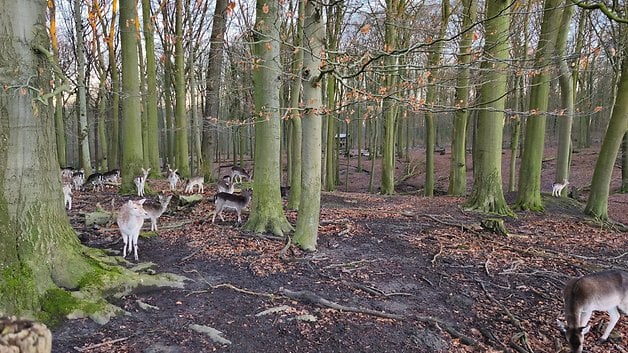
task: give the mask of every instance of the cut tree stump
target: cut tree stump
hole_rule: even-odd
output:
[[[52,348],[52,336],[50,330],[44,325],[34,321],[19,319],[12,317],[0,317],[0,353],[50,353]]]

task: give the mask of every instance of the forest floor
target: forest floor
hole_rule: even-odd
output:
[[[491,216],[463,210],[464,199],[446,196],[450,154],[437,155],[437,197],[422,197],[424,151],[413,151],[417,175],[402,182],[395,197],[367,193],[369,173],[356,171],[354,159],[345,180],[346,160],[342,159],[339,191],[322,194],[318,251],[308,254],[292,248],[283,260],[279,255],[286,242],[243,232],[236,223],[235,214],[226,212],[225,222],[211,223],[214,187],[206,187],[204,201],[191,207],[178,206],[175,198],[159,222],[158,236],[139,239],[139,261],[154,262],[154,271],[175,273],[189,278],[185,289],[151,288],[111,301],[127,312],[101,326],[88,319],[67,320],[53,330],[53,352],[140,352],[144,353],[223,352],[568,352],[555,320],[563,317],[561,291],[568,278],[606,268],[628,268],[628,237],[624,227],[604,227],[582,215],[583,200],[551,198],[556,151],[548,147],[543,168],[542,186],[545,212],[518,212],[516,218],[503,218],[510,235],[497,235],[481,227],[479,222]],[[108,206],[113,196],[119,206],[125,198],[110,190],[102,193],[83,192],[75,194],[74,209],[68,213],[80,237],[89,246],[121,250],[122,243],[116,227],[95,229],[84,227],[82,214],[95,210],[96,201]],[[606,314],[594,315],[592,333],[587,335],[586,349],[590,352],[628,352],[628,318],[623,317],[614,331],[615,340],[602,345],[595,343],[607,320]],[[597,148],[574,152],[571,186],[580,190],[579,197],[585,197],[597,155]],[[612,194],[608,211],[614,220],[628,225],[628,195]],[[152,189],[166,190],[166,181],[148,180]],[[406,163],[398,161],[398,177],[406,174]],[[620,172],[617,168],[611,189],[619,188]],[[296,212],[287,211],[288,220],[295,225]],[[509,153],[503,154],[506,179]],[[197,332],[200,327],[215,335]],[[507,194],[508,202],[514,202],[514,195]]]

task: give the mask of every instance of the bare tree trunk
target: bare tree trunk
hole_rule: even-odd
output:
[[[159,135],[158,112],[157,82],[156,80],[157,70],[155,54],[154,33],[154,27],[150,1],[148,0],[142,0],[143,27],[144,41],[146,56],[146,94],[145,98],[146,102],[146,114],[147,118],[146,125],[147,134],[145,150],[148,152],[146,157],[148,162],[146,167],[150,167],[154,175],[158,175],[161,169],[159,157]]]
[[[302,191],[300,206],[294,238],[294,243],[305,250],[316,251],[320,211],[321,179],[322,115],[325,109],[322,99],[321,80],[320,72],[322,52],[324,48],[324,32],[322,22],[322,9],[314,1],[307,1],[305,6],[304,23],[304,38],[308,38],[305,44],[307,51],[304,56],[302,75],[303,87],[304,116],[303,123],[303,144],[302,155],[303,165],[301,185]]]
[[[92,170],[89,141],[89,135],[87,119],[87,106],[85,80],[85,52],[83,34],[83,27],[81,15],[81,0],[74,0],[74,15],[76,35],[77,76],[77,88],[78,94],[77,99],[79,119],[79,131],[80,157],[81,167],[84,169],[86,174],[91,174]]]
[[[182,176],[186,177],[190,177],[188,136],[188,121],[186,113],[185,75],[184,49],[183,46],[183,0],[176,0],[175,27],[175,34],[176,38],[175,45],[175,96],[176,100],[175,123],[176,129],[175,133],[176,141],[176,153],[177,167]]]
[[[294,78],[291,86],[290,97],[290,103],[291,115],[290,122],[291,126],[290,133],[291,150],[289,168],[291,168],[290,173],[290,193],[287,207],[294,210],[298,210],[301,199],[302,173],[302,126],[299,103],[302,102],[301,97],[301,73],[304,66],[304,51],[303,42],[304,20],[304,0],[299,0],[298,5],[298,17],[293,41],[293,45],[296,51],[293,61],[292,71]]]
[[[67,166],[66,149],[66,143],[65,126],[63,114],[63,96],[59,94],[54,97],[54,113],[57,155],[60,166]],[[49,28],[51,40],[53,55],[52,59],[55,63],[59,63],[59,46],[56,28],[56,5],[55,0],[49,0],[48,4],[50,20]],[[58,73],[54,76],[55,86],[56,87],[61,84],[62,79]]]

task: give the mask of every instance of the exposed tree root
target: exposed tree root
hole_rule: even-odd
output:
[[[391,319],[399,320],[403,319],[403,316],[378,311],[370,309],[343,305],[333,302],[321,297],[313,292],[309,291],[293,291],[283,288],[279,292],[289,298],[307,303],[330,308],[341,311],[359,313]]]

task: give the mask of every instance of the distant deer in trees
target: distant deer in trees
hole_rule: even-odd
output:
[[[628,272],[617,270],[608,270],[586,275],[568,282],[563,292],[566,327],[563,322],[559,322],[559,327],[566,337],[572,353],[581,353],[583,349],[584,335],[589,332],[590,326],[587,325],[593,311],[604,311],[608,312],[610,319],[604,333],[600,338],[602,342],[607,340],[612,330],[620,318],[620,311],[628,314]]]
[[[157,220],[163,213],[167,208],[171,199],[172,199],[172,195],[167,196],[160,194],[158,197],[158,202],[154,203],[144,203],[143,207],[147,214],[147,218],[151,218],[151,231],[157,231]]]
[[[203,193],[204,191],[204,177],[202,176],[194,176],[196,177],[191,177],[188,181],[185,191],[187,193],[193,193],[195,188],[193,187],[198,186],[199,193]]]
[[[137,247],[137,243],[140,231],[145,219],[149,217],[148,213],[144,210],[143,205],[146,200],[142,199],[138,201],[130,200],[121,207],[117,216],[117,222],[124,241],[123,257],[126,257],[128,248],[129,253],[133,250],[135,260],[138,261]]]
[[[175,191],[178,183],[180,180],[180,178],[178,174],[178,169],[171,170],[173,169],[168,168],[168,175],[167,177],[171,191]]]
[[[242,222],[241,216],[241,212],[248,204],[251,198],[252,192],[251,190],[247,190],[241,195],[233,194],[221,192],[215,195],[215,210],[212,219],[212,223],[214,223],[217,214],[223,222],[224,220],[222,214],[222,210],[226,208],[236,210],[238,218],[238,223]]]
[[[563,183],[554,183],[552,189],[552,196],[559,197],[561,196],[562,191],[569,183],[569,182],[566,178],[565,180],[564,178]]]
[[[65,207],[69,210],[71,210],[72,206],[72,194],[73,196],[71,185],[69,184],[65,184],[63,185],[64,203],[64,207]]]
[[[233,184],[230,176],[224,176],[222,180],[217,183],[218,193],[222,192],[232,194],[234,193],[234,189],[235,187],[234,182]]]
[[[142,166],[142,174],[134,178],[134,182],[136,186],[137,190],[138,196],[143,197],[144,195],[144,190],[148,175],[151,169],[152,168],[144,169]]]
[[[237,179],[237,182],[242,183],[242,179],[246,177],[246,180],[250,180],[250,176],[247,171],[243,168],[238,166],[233,166],[231,170],[232,170],[231,175],[231,181],[235,183]]]

